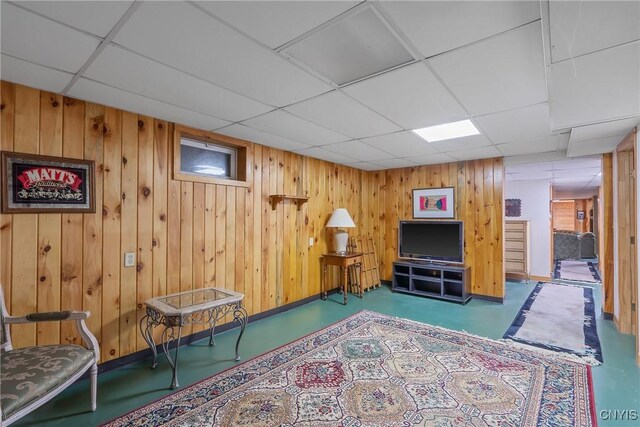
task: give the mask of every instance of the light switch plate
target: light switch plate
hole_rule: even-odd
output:
[[[128,252],[124,254],[124,267],[131,267],[135,266],[135,253],[129,252]]]
[[[309,237],[309,245],[310,247],[314,245],[314,239],[313,237]]]

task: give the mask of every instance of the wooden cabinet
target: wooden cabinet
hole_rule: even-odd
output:
[[[400,261],[393,263],[392,291],[406,293],[462,303],[466,304],[471,297],[470,286],[470,267],[441,265],[422,262]]]
[[[529,221],[505,221],[505,271],[508,277],[519,278],[529,280],[530,274],[529,225]]]

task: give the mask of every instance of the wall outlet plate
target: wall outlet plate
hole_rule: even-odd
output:
[[[128,252],[124,254],[124,267],[131,267],[135,266],[135,253],[131,252]]]

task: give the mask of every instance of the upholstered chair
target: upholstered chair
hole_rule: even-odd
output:
[[[585,232],[580,237],[580,244],[581,258],[596,258],[596,242],[595,235],[590,232]]]
[[[72,384],[86,372],[90,370],[91,386],[91,410],[95,412],[97,392],[97,365],[100,356],[98,342],[85,325],[85,320],[90,316],[89,312],[71,311],[36,313],[20,317],[8,316],[4,301],[2,288],[0,284],[0,407],[1,411],[0,426],[7,426],[38,408]],[[26,324],[49,321],[74,321],[86,347],[70,344],[46,345],[13,349],[9,325],[14,324]]]
[[[570,259],[579,260],[581,256],[580,253],[580,239],[578,234],[574,232],[555,231],[553,236],[554,238],[554,260],[561,260]]]

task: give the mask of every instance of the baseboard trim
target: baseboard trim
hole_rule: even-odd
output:
[[[386,286],[391,287],[392,285],[392,281],[390,280],[381,280],[381,284]]]
[[[484,295],[478,294],[472,294],[472,298],[486,301],[498,303],[503,304],[504,302],[504,298],[502,297],[497,297]]]
[[[152,352],[150,348],[142,350],[99,364],[98,369],[98,373],[104,373],[147,358],[152,356]],[[304,299],[253,315],[249,316],[248,320],[248,324],[301,306],[321,298],[321,294],[317,294]],[[180,346],[184,346],[209,337],[209,329],[182,337],[180,341]],[[215,330],[216,335],[240,326],[234,322],[230,322],[223,325],[217,326]],[[163,351],[160,343],[155,347],[158,353],[158,357],[162,356]],[[337,288],[327,292],[329,295],[337,292]],[[89,377],[88,373],[81,377],[78,381]],[[175,348],[175,345],[170,348]]]
[[[602,313],[603,319],[608,320],[614,320],[614,316],[613,313],[609,313],[602,311]]]

